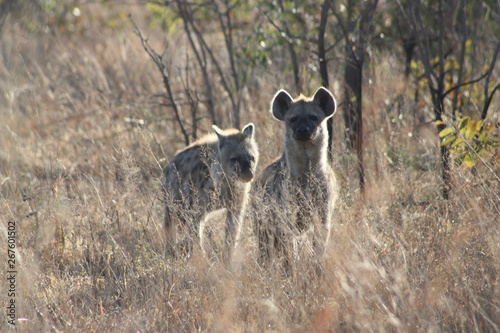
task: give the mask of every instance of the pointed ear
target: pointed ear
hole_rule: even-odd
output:
[[[213,126],[212,124],[212,128],[214,132],[218,137],[219,140],[225,136],[223,133],[223,132],[218,126],[214,124]]]
[[[242,129],[242,133],[246,136],[252,139],[255,128],[255,125],[253,123],[249,123]]]
[[[279,90],[281,91],[278,91],[276,95],[275,95],[271,104],[271,111],[274,117],[279,120],[283,122],[285,115],[293,101],[292,97],[284,90]]]
[[[336,109],[336,103],[335,99],[331,93],[326,89],[322,87],[320,87],[315,93],[313,97],[313,102],[315,102],[322,110],[325,116],[325,118],[329,118],[330,117],[335,113]]]

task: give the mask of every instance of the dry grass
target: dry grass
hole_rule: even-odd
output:
[[[162,166],[183,143],[167,109],[157,107],[155,94],[162,93],[158,75],[126,20],[122,29],[111,29],[97,14],[117,9],[90,5],[84,28],[74,33],[29,35],[14,17],[8,18],[1,32],[0,75],[0,221],[2,249],[7,242],[5,229],[8,221],[17,221],[17,282],[16,291],[17,329],[24,332],[59,331],[113,331],[122,332],[171,331],[283,332],[394,331],[500,331],[500,295],[497,272],[500,268],[500,241],[499,232],[500,200],[499,165],[478,168],[475,174],[461,167],[454,170],[454,190],[448,203],[440,200],[436,137],[431,126],[422,125],[412,118],[391,120],[391,103],[401,91],[399,79],[396,69],[382,62],[384,78],[374,76],[367,116],[367,169],[369,183],[364,200],[360,200],[350,159],[339,145],[333,161],[343,188],[322,275],[316,275],[309,258],[295,263],[295,275],[288,278],[280,271],[263,271],[256,265],[250,225],[246,226],[237,264],[230,269],[196,255],[188,261],[167,259],[163,254],[162,207],[158,192]],[[243,121],[255,121],[262,159],[260,169],[282,150],[275,137],[281,137],[281,128],[267,113],[270,98],[279,85],[290,81],[287,75],[271,73],[260,76],[262,82],[271,82],[263,91],[251,86]],[[335,142],[342,142],[341,116],[336,114]],[[9,302],[3,280],[0,297],[2,307]],[[146,123],[136,125],[127,119],[143,119]],[[0,324],[2,331],[10,328],[5,318]],[[407,101],[405,111],[410,112],[411,104]],[[498,99],[492,110],[499,108]]]

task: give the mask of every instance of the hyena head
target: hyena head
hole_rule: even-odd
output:
[[[259,155],[257,145],[254,139],[254,131],[255,127],[253,123],[249,123],[241,131],[223,131],[214,124],[212,127],[218,138],[218,155],[220,164],[226,176],[230,178],[235,178],[243,182],[250,182],[254,177]]]
[[[280,90],[275,96],[271,104],[271,110],[274,117],[279,120],[285,122],[286,126],[286,131],[291,131],[291,136],[297,141],[304,142],[313,141],[322,129],[321,126],[324,120],[330,118],[336,110],[336,101],[329,91],[322,87],[317,90],[312,98],[307,98],[302,96],[295,100],[284,90]]]

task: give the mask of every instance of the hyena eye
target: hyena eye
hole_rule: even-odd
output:
[[[230,162],[234,164],[240,163],[239,162],[240,159],[238,157],[234,157],[230,159]]]
[[[319,118],[315,115],[310,115],[309,118],[311,121],[317,121],[318,119]]]
[[[293,123],[297,121],[298,119],[298,117],[296,116],[294,116],[290,118],[290,121]]]

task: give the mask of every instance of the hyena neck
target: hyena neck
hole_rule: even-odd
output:
[[[283,157],[287,164],[291,177],[296,178],[303,178],[307,175],[310,175],[318,173],[323,173],[328,168],[327,153],[328,144],[327,140],[328,136],[326,130],[322,130],[313,142],[298,142],[290,135],[285,135],[285,148]]]
[[[220,186],[223,182],[227,181],[224,171],[220,162],[220,158],[217,146],[217,143],[213,143],[207,146],[207,151],[206,158],[205,162],[209,168],[210,172],[210,175],[215,187]]]

